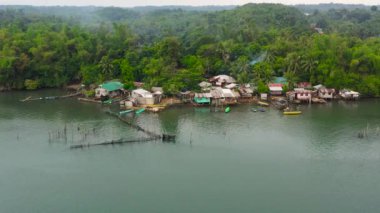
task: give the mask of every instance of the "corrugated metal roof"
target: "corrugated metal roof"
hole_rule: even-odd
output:
[[[269,87],[270,91],[282,91],[282,87],[279,87],[275,86],[273,87]]]
[[[107,82],[100,85],[100,87],[105,89],[110,92],[118,90],[123,89],[124,85],[122,83],[115,81],[113,82]]]
[[[204,103],[210,103],[210,99],[205,97],[194,97],[194,101],[199,104]]]
[[[145,98],[149,98],[153,97],[152,93],[149,92],[149,91],[142,89],[135,89],[137,90],[133,90],[132,93],[132,94],[136,94],[140,96]]]
[[[231,89],[237,86],[235,83],[233,83],[226,85],[225,88]]]
[[[234,93],[229,89],[222,89],[223,95],[225,98],[231,98],[235,97]]]

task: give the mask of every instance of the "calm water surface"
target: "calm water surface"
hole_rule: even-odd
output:
[[[234,107],[230,113],[212,113],[206,108],[193,109],[189,107],[175,108],[156,114],[144,113],[131,119],[152,131],[177,134],[177,143],[147,142],[113,146],[94,147],[87,149],[69,150],[70,145],[84,143],[96,143],[122,138],[132,139],[143,137],[143,133],[137,131],[104,113],[108,109],[91,103],[80,103],[73,99],[68,100],[40,101],[22,103],[17,100],[30,96],[48,96],[62,93],[54,89],[31,93],[25,92],[0,93],[0,212],[202,212],[376,212],[380,211],[380,135],[376,135],[376,127],[380,127],[380,100],[364,100],[353,103],[335,102],[324,105],[302,106],[303,115],[286,117],[273,108],[264,113],[250,111],[250,105]],[[368,138],[358,140],[357,133],[368,126],[371,132]],[[58,132],[62,133],[66,125],[66,138],[56,136]]]

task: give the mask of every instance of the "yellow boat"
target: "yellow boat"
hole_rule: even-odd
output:
[[[269,106],[269,104],[265,102],[259,101],[258,100],[258,105],[263,106]]]
[[[297,115],[302,114],[302,111],[284,111],[283,114],[286,115]]]

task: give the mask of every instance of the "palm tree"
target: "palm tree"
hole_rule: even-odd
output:
[[[299,73],[301,69],[301,56],[298,55],[294,53],[290,53],[292,54],[288,54],[285,60],[286,60],[287,64],[287,71],[291,71],[295,73]]]
[[[264,62],[263,62],[256,64],[254,68],[253,69],[254,74],[256,82],[257,81],[261,81],[265,83],[269,83],[272,80],[274,72],[273,71],[272,67],[268,64]]]
[[[310,57],[307,57],[306,59],[302,61],[302,63],[301,67],[309,76],[309,81],[311,82],[313,78],[315,69],[318,64],[318,61],[317,61]],[[314,83],[313,81],[312,83]]]
[[[293,71],[288,71],[284,73],[284,76],[287,80],[289,85],[289,89],[293,89],[294,87],[294,85],[299,79],[295,72]]]
[[[102,73],[105,78],[109,78],[112,77],[113,72],[114,68],[112,63],[108,56],[103,56],[99,63],[101,73]]]

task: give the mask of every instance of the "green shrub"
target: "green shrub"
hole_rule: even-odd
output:
[[[93,90],[86,90],[85,92],[84,90],[84,95],[89,98],[90,97],[94,97],[95,95],[95,91]]]
[[[24,83],[25,88],[28,90],[34,90],[38,88],[39,84],[40,83],[36,80],[26,79]]]

